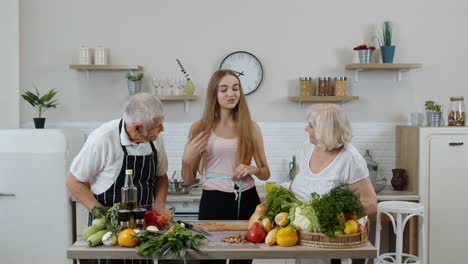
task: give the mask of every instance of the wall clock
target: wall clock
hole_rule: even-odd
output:
[[[238,76],[241,82],[242,87],[245,95],[247,95],[257,90],[261,83],[263,79],[263,68],[258,58],[252,54],[248,52],[244,51],[236,51],[226,56],[221,63],[220,69],[228,69],[234,71]]]

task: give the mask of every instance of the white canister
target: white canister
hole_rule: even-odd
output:
[[[87,65],[92,64],[92,54],[91,56],[92,50],[84,45],[82,45],[80,49],[79,56],[79,64],[82,64]]]
[[[94,60],[95,64],[100,65],[104,65],[108,64],[108,53],[107,49],[102,47],[103,46],[97,46],[99,47],[95,49],[94,58]]]

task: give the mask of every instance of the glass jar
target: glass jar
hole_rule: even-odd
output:
[[[448,117],[448,126],[465,126],[466,115],[464,103],[464,98],[462,97],[451,97],[450,100],[449,110]]]
[[[346,96],[346,77],[337,77],[335,78],[334,91],[334,95],[337,96]]]
[[[326,79],[325,77],[325,96],[331,96],[333,95],[333,91],[331,83],[331,77],[327,77]]]
[[[300,82],[300,85],[299,83],[300,87],[299,87],[300,89],[300,96],[305,96],[305,78],[301,77],[299,78]]]
[[[364,158],[366,161],[369,172],[369,175],[372,181],[375,181],[377,178],[378,168],[378,164],[374,161],[371,153],[370,150],[367,149]]]
[[[324,92],[324,81],[322,77],[319,77],[318,80],[318,94],[316,95],[320,96],[324,96],[325,95]]]

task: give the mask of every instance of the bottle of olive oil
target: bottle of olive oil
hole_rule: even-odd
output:
[[[125,183],[121,190],[121,207],[122,209],[126,209],[130,211],[138,207],[137,198],[137,189],[133,184],[133,171],[132,169],[129,169],[125,170]],[[130,228],[135,228],[135,221],[132,214],[131,214],[130,219]]]
[[[124,209],[130,210],[130,211],[138,207],[137,200],[137,188],[134,186],[133,181],[133,170],[128,168],[125,172],[126,176],[124,185],[121,189],[121,208]],[[134,228],[134,219],[132,215],[130,218],[130,228]]]

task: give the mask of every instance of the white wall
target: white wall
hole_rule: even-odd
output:
[[[264,67],[265,79],[258,91],[247,97],[253,118],[261,122],[303,122],[304,110],[287,100],[287,96],[296,92],[299,76],[351,76],[352,72],[345,72],[344,67],[353,60],[353,47],[372,38],[375,25],[385,20],[394,21],[394,33],[397,49],[395,61],[423,63],[423,68],[405,73],[401,82],[395,82],[395,74],[387,72],[361,72],[359,84],[351,87],[351,94],[361,96],[361,101],[343,104],[353,122],[406,122],[410,112],[421,111],[425,100],[432,99],[448,105],[449,96],[457,95],[468,96],[465,78],[468,36],[464,26],[468,24],[468,2],[460,0],[439,1],[403,0],[384,2],[368,0],[348,1],[274,1],[260,0],[216,1],[108,0],[42,1],[24,0],[20,4],[21,46],[21,77],[22,89],[29,88],[34,81],[41,90],[59,88],[60,109],[47,112],[48,122],[101,122],[119,116],[127,91],[123,72],[90,72],[87,80],[87,74],[68,69],[68,64],[77,63],[78,50],[82,42],[93,48],[100,44],[110,49],[112,64],[139,64],[145,67],[147,86],[152,76],[172,77],[180,74],[175,59],[179,57],[188,69],[202,99],[190,105],[190,113],[184,113],[182,103],[167,103],[167,122],[191,122],[200,117],[203,107],[205,87],[212,72],[217,69],[224,56],[235,50],[247,50],[258,56]],[[29,122],[35,113],[25,102],[21,102],[21,123]]]
[[[0,123],[0,128],[18,128],[20,124],[20,113],[19,92],[20,80],[19,73],[20,73],[19,64],[19,5],[17,0],[3,0],[0,4],[0,49],[2,56],[0,66],[0,89],[1,93],[0,100],[0,111],[2,115]]]

